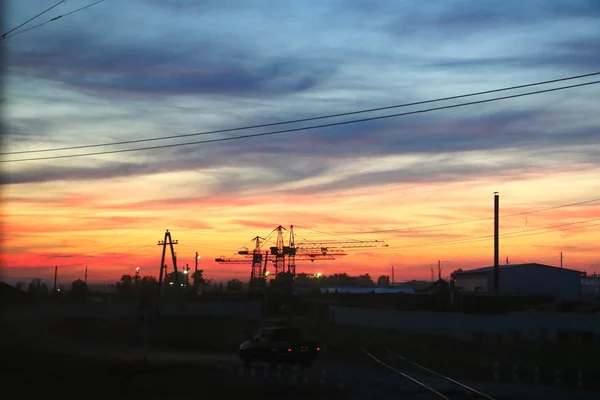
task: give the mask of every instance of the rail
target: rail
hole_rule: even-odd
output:
[[[361,347],[361,351],[376,362],[397,374],[413,382],[442,399],[446,400],[450,400],[452,399],[430,384],[424,382],[414,377],[383,361],[372,354],[365,349]],[[403,361],[428,373],[434,375],[460,387],[487,400],[495,400],[494,398],[482,392],[442,374],[425,367],[410,360],[400,355],[393,353],[390,349],[385,349],[396,358]]]

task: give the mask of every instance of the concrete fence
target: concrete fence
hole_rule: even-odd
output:
[[[589,388],[598,388],[597,374],[592,374],[586,375],[583,371],[571,368],[554,368],[546,366],[536,366],[533,368],[524,368],[517,364],[503,364],[496,362],[492,367],[492,380],[495,381],[531,383],[538,385],[550,385],[560,387],[575,387],[580,389]]]
[[[534,312],[518,312],[500,315],[463,314],[455,313],[443,313],[420,311],[404,311],[365,309],[331,306],[333,321],[338,324],[374,327],[388,329],[396,329],[404,332],[418,334],[437,334],[467,337],[471,335],[481,335],[485,338],[496,335],[502,335],[505,340],[547,340],[551,341],[559,339],[561,335],[569,335],[572,341],[600,340],[600,319],[597,315],[587,314],[567,314]]]

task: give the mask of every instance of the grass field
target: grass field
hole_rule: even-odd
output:
[[[119,361],[107,358],[55,355],[2,346],[0,350],[6,367],[0,379],[3,388],[16,388],[24,398],[44,397],[99,399],[187,399],[195,398],[244,399],[264,398],[309,399],[335,399],[348,398],[344,393],[340,393],[335,387],[323,387],[319,382],[309,383],[296,383],[260,380],[237,376],[221,372],[213,368],[184,363],[148,363]]]
[[[322,357],[327,360],[357,363],[375,368],[375,364],[361,353],[360,346],[368,350],[381,353],[389,349],[425,366],[457,378],[488,380],[492,378],[494,361],[507,369],[503,377],[509,380],[513,363],[519,365],[521,379],[532,381],[535,366],[542,368],[542,377],[550,383],[556,367],[565,371],[564,381],[574,383],[577,371],[582,371],[586,377],[586,382],[600,385],[600,377],[597,371],[597,361],[600,357],[600,348],[563,344],[531,344],[497,345],[466,343],[457,339],[438,336],[410,335],[390,330],[380,330],[343,326],[322,322],[317,325],[313,319],[297,319],[292,323],[304,331],[306,339],[317,339],[323,348]],[[150,320],[148,330],[150,348],[193,351],[200,350],[234,353],[242,340],[249,338],[253,331],[262,325],[260,321],[236,318],[224,318],[213,316],[163,316]],[[34,334],[55,335],[107,344],[141,346],[142,326],[139,318],[91,319],[65,319],[39,321],[37,326],[28,328]]]

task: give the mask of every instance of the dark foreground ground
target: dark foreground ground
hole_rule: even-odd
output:
[[[294,324],[302,329],[307,339],[317,339],[323,348],[322,357],[307,377],[290,375],[289,371],[278,377],[276,371],[254,373],[238,371],[235,352],[240,342],[248,338],[262,321],[199,315],[153,317],[148,324],[148,345],[150,365],[141,365],[143,329],[139,317],[99,318],[30,318],[3,322],[2,338],[3,364],[9,367],[2,377],[3,387],[16,387],[26,398],[58,392],[62,397],[128,399],[230,398],[241,399],[258,397],[299,399],[342,398],[348,399],[429,398],[392,372],[376,364],[360,350],[364,348],[400,368],[404,368],[393,355],[400,354],[416,362],[469,384],[499,399],[577,399],[598,398],[586,391],[600,386],[600,372],[597,367],[600,351],[597,347],[568,344],[515,344],[509,346],[467,343],[451,338],[408,335],[393,331],[351,328],[308,319],[295,319]],[[499,382],[491,382],[494,362],[499,362],[502,368]],[[536,365],[542,370],[542,385],[533,385],[533,372]],[[559,388],[554,384],[554,372],[558,367],[564,372]],[[576,389],[578,371],[583,371],[585,390]],[[519,383],[512,382],[512,364],[519,365]]]
[[[65,399],[194,399],[202,398],[213,399],[253,399],[257,398],[322,399],[350,398],[336,387],[323,385],[317,380],[310,382],[303,382],[300,375],[295,383],[289,380],[281,381],[274,378],[267,381],[259,377],[243,376],[237,371],[231,371],[226,368],[215,368],[215,365],[181,362],[153,361],[145,364],[139,361],[131,361],[106,358],[57,355],[12,348],[2,348],[3,364],[7,367],[0,378],[2,388],[14,388],[21,393],[21,398],[32,398],[53,397]]]

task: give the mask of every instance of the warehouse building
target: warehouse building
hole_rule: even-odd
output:
[[[508,264],[499,266],[499,292],[505,294],[526,294],[549,295],[554,296],[556,300],[567,301],[576,301],[582,299],[582,280],[583,272],[575,270],[534,263],[526,264]],[[454,272],[451,276],[454,281],[454,289],[465,292],[494,292],[494,267],[490,266],[466,271]]]

